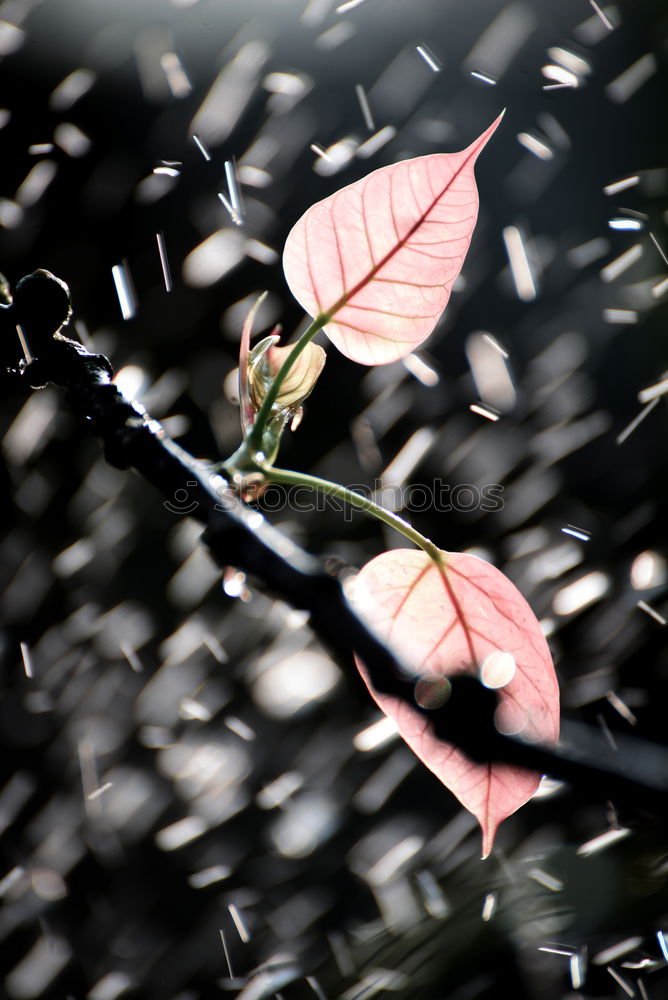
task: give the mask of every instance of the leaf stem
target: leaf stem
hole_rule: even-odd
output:
[[[331,314],[319,314],[312,322],[296,343],[277,373],[263,401],[251,430],[247,437],[245,442],[250,450],[259,450],[262,445],[264,431],[272,416],[272,410],[284,381],[290,372],[295,362],[304,349],[313,339],[317,333],[330,320]]]
[[[439,567],[442,563],[441,552],[436,545],[396,514],[382,507],[373,501],[339,484],[303,473],[266,466],[262,469],[268,481],[279,484],[309,487],[325,495],[336,497],[387,524],[423,550]]]

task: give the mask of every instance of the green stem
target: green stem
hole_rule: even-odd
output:
[[[323,494],[335,497],[359,509],[392,527],[425,552],[439,567],[442,563],[442,556],[437,546],[402,518],[365,497],[341,485],[320,478],[297,472],[267,466],[262,469],[268,481],[279,484],[309,487]]]
[[[313,321],[294,346],[277,373],[263,401],[252,428],[246,439],[246,443],[251,450],[260,450],[262,443],[264,431],[272,416],[272,410],[284,381],[299,356],[305,348],[313,339],[317,333],[331,318],[330,314],[320,314]]]

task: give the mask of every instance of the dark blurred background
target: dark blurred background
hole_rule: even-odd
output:
[[[0,7],[0,268],[11,281],[45,267],[70,284],[74,306],[72,335],[111,358],[121,383],[195,456],[226,457],[239,441],[239,416],[229,392],[243,318],[259,290],[269,290],[257,333],[281,323],[287,337],[304,321],[281,278],[280,253],[290,227],[310,204],[373,169],[403,157],[463,148],[507,106],[507,115],[477,166],[482,211],[471,250],[443,321],[417,357],[371,371],[331,352],[300,428],[284,443],[281,464],[361,486],[450,486],[456,509],[407,513],[442,548],[479,552],[510,574],[541,619],[555,655],[565,713],[604,729],[613,753],[617,731],[666,742],[666,416],[660,384],[666,375],[668,140],[666,125],[668,15],[660,0],[597,6],[587,0],[374,0],[118,1],[6,0]],[[476,824],[385,727],[350,664],[336,664],[313,638],[303,617],[232,569],[220,574],[196,544],[198,529],[137,478],[111,468],[52,387],[30,395],[3,374],[1,407],[3,523],[1,565],[0,982],[7,997],[190,1000],[215,996],[363,999],[387,992],[401,998],[668,997],[668,902],[665,819],[551,785],[501,828],[493,856],[482,864]],[[361,516],[280,510],[268,516],[288,534],[335,565],[356,566],[402,539]],[[502,487],[503,508],[487,513],[468,499],[491,484]]]

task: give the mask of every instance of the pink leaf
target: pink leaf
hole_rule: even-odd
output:
[[[499,688],[499,705],[495,722],[502,732],[517,733],[529,741],[553,743],[559,738],[559,691],[549,649],[535,615],[514,585],[495,567],[472,555],[443,552],[443,567],[437,566],[425,552],[400,548],[376,557],[362,569],[355,581],[353,601],[380,636],[400,652],[418,676],[437,676],[476,671],[487,686]],[[477,818],[483,831],[483,858],[490,853],[498,825],[531,797],[539,784],[539,775],[506,765],[476,765],[460,751],[432,735],[425,717],[400,699],[374,692],[362,663],[357,664],[378,706],[396,723],[402,737],[421,760]]]
[[[333,317],[324,329],[337,348],[354,361],[371,365],[389,363],[409,354],[430,335],[447,304],[453,284],[463,265],[477,218],[478,196],[473,172],[476,159],[501,121],[502,114],[478,139],[462,152],[432,154],[395,163],[377,170],[310,207],[289,233],[283,255],[285,277],[294,296],[309,314]]]

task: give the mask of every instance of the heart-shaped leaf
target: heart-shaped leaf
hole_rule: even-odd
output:
[[[443,552],[440,567],[424,552],[401,548],[376,557],[362,569],[354,582],[352,601],[377,632],[400,652],[418,676],[436,676],[475,671],[489,687],[498,688],[499,700],[496,723],[501,732],[517,733],[531,741],[555,743],[559,734],[559,691],[549,649],[534,613],[514,585],[490,563],[468,554]],[[540,776],[508,765],[476,765],[459,750],[433,736],[425,716],[400,699],[375,692],[362,663],[357,663],[378,706],[396,723],[402,737],[421,760],[477,818],[483,831],[483,858],[490,853],[498,825],[531,797],[538,785]]]
[[[389,363],[409,354],[431,334],[449,299],[451,288],[463,265],[477,218],[478,196],[474,175],[475,160],[501,121],[501,116],[463,152],[432,154],[402,161],[379,169],[310,207],[289,233],[282,256],[286,280],[295,298],[311,316],[328,316],[325,332],[339,350],[354,361],[371,365]]]

